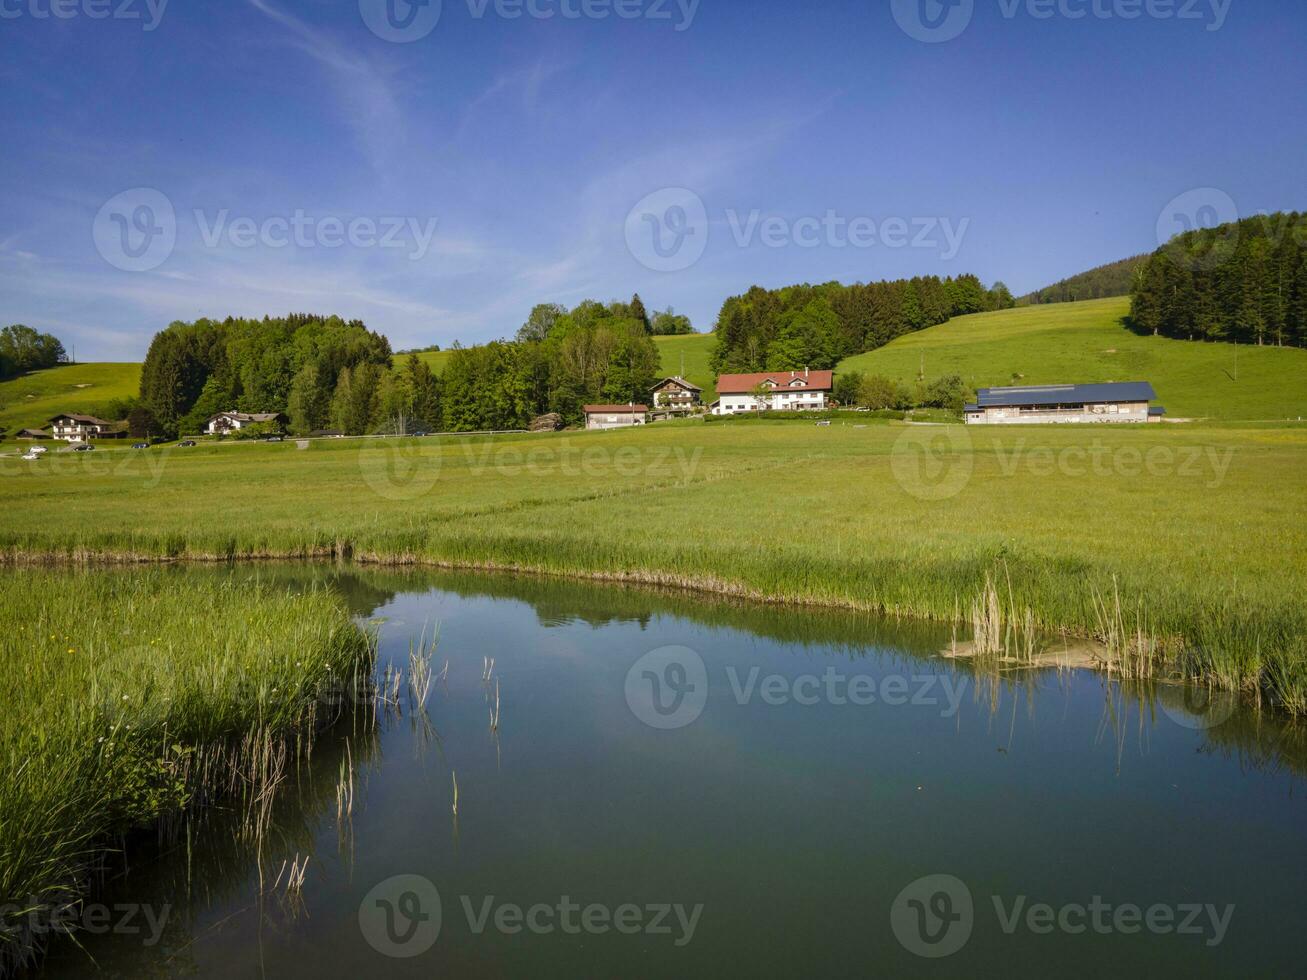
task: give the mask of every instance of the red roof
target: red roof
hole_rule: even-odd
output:
[[[834,372],[830,370],[806,372],[799,370],[742,374],[730,374],[719,377],[716,388],[719,394],[740,394],[749,393],[769,379],[775,383],[778,390],[832,391]],[[806,385],[800,388],[791,388],[791,383],[797,379],[805,381]]]
[[[624,404],[622,405],[585,405],[583,411],[587,414],[629,414],[648,413],[649,409],[646,405],[634,405]]]

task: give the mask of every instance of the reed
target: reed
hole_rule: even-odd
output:
[[[13,472],[0,489],[0,560],[85,562],[315,558],[524,571],[676,586],[752,599],[854,608],[898,616],[969,620],[988,575],[1001,598],[1004,629],[979,634],[988,648],[1005,645],[1007,624],[1034,627],[1084,639],[1128,627],[1114,642],[1130,656],[1118,669],[1175,673],[1300,711],[1307,685],[1307,610],[1298,598],[1307,588],[1307,525],[1295,517],[1307,511],[1307,429],[1293,424],[944,429],[954,447],[934,460],[947,478],[960,473],[956,493],[941,500],[915,484],[900,441],[914,431],[886,423],[825,428],[761,421],[748,425],[651,426],[628,432],[424,440],[412,446],[441,476],[429,489],[392,484],[388,468],[393,442],[314,444],[305,453],[286,446],[210,447],[143,458],[110,450]],[[994,610],[988,597],[975,620],[992,631]],[[239,513],[212,507],[213,499],[241,498]],[[1111,622],[1114,592],[1119,593],[1124,624]],[[279,491],[291,482],[306,489],[292,498]],[[148,507],[148,525],[132,519]]]
[[[8,680],[4,711],[0,713],[0,905],[35,915],[57,903],[77,903],[87,895],[91,870],[121,837],[226,799],[243,814],[242,833],[260,842],[271,821],[272,801],[296,758],[307,757],[316,731],[332,716],[324,707],[340,679],[373,662],[376,646],[352,622],[339,600],[324,591],[296,594],[266,586],[194,582],[162,571],[29,572],[0,577],[0,666]],[[0,921],[0,970],[32,960],[42,948],[27,913]]]

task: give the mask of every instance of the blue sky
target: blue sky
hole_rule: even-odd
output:
[[[1304,207],[1307,3],[1255,0],[953,0],[954,9],[926,0],[925,14],[957,37],[923,43],[920,0],[773,3],[765,0],[624,0],[621,18],[608,0],[531,0],[536,16],[507,0],[451,0],[416,10],[399,0],[386,23],[385,0],[72,0],[54,17],[48,0],[0,0],[4,139],[0,174],[0,319],[55,332],[84,360],[140,359],[153,333],[175,319],[313,311],[361,318],[400,347],[511,336],[534,303],[642,296],[650,308],[674,307],[708,330],[723,299],[750,286],[971,272],[1021,293],[1098,264],[1156,247],[1160,221],[1178,207],[1196,217]],[[380,36],[414,17],[404,44]]]

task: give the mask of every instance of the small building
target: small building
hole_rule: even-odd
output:
[[[717,381],[718,401],[712,407],[712,414],[721,415],[772,410],[817,411],[826,409],[833,389],[834,371],[786,371],[722,375]]]
[[[85,442],[91,439],[112,438],[125,438],[127,434],[126,424],[107,421],[94,416],[72,413],[63,413],[49,420],[53,438],[70,442]]]
[[[52,438],[51,433],[36,429],[27,428],[19,430],[16,435],[15,439],[22,440],[48,440]]]
[[[287,421],[287,417],[281,413],[245,413],[230,411],[211,416],[206,424],[205,431],[212,435],[223,435],[233,431],[238,431],[247,426],[258,424],[267,424],[284,425]]]
[[[647,424],[649,408],[645,405],[629,404],[627,405],[587,405],[583,408],[587,429],[611,429],[642,425]]]
[[[966,424],[1146,423],[1155,417],[1150,404],[1157,396],[1149,382],[1076,384],[979,389],[976,402],[963,407]]]
[[[688,414],[700,405],[703,389],[678,376],[665,379],[652,389],[653,411],[674,414]]]

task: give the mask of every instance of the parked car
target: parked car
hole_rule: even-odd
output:
[[[78,452],[87,452],[94,451],[95,447],[94,445],[83,443],[84,444],[79,444],[73,447],[73,451]]]
[[[43,446],[33,446],[28,449],[28,455],[39,456],[43,455],[48,452],[47,448]]]
[[[266,437],[265,441],[269,443],[280,443],[284,441],[284,437],[280,435],[271,435]]]
[[[420,438],[427,437],[429,434],[425,431],[419,431],[414,433],[414,437]]]
[[[148,442],[139,442],[132,445],[131,449],[137,450],[148,449],[150,447]]]
[[[22,456],[22,459],[32,461],[39,460],[41,457],[41,455],[32,451],[29,451]]]
[[[194,440],[188,440],[190,439],[182,441],[178,444],[180,448],[188,448],[195,447],[198,443]]]

